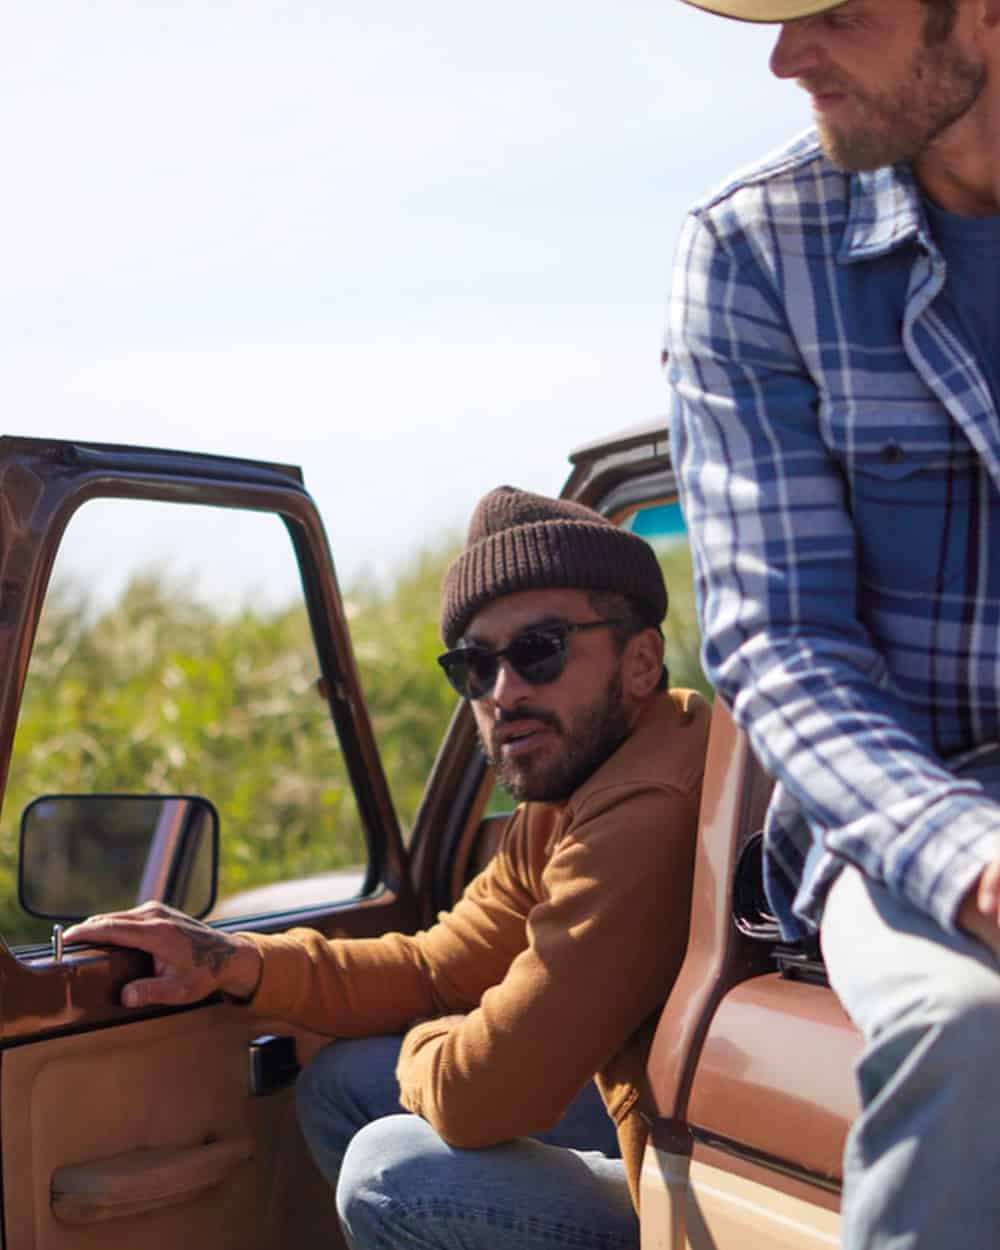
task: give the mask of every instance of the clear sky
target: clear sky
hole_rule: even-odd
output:
[[[2,192],[0,199],[0,388],[6,432],[190,448],[300,464],[325,518],[341,575],[392,570],[418,543],[461,525],[479,494],[502,480],[555,493],[565,477],[570,447],[664,412],[658,357],[671,255],[685,207],[725,176],[809,124],[808,100],[791,84],[772,81],[766,62],[775,31],[715,19],[671,0],[509,0],[502,5],[402,0],[47,0],[6,9],[0,57]]]

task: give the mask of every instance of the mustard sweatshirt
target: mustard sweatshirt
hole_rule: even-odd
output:
[[[430,928],[414,935],[390,934],[371,939],[328,939],[308,928],[271,936],[249,934],[262,956],[262,976],[250,1008],[335,1037],[356,1037],[406,1031],[397,1071],[403,1106],[425,1118],[452,1146],[475,1148],[552,1129],[586,1081],[595,1078],[617,1130],[634,1203],[646,1133],[637,1105],[656,1016],[679,970],[687,939],[697,815],[710,711],[697,692],[673,690],[647,703],[632,733],[613,755],[564,803],[525,803],[512,815],[497,854],[467,888],[459,902]]]

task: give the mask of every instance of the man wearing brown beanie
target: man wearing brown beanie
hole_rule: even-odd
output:
[[[660,625],[668,604],[662,574],[649,546],[581,505],[500,486],[475,509],[464,549],[446,572],[442,598],[443,670],[458,692],[470,700],[484,751],[518,804],[496,854],[452,909],[421,934],[331,940],[304,928],[273,936],[221,933],[157,905],[90,920],[66,933],[69,940],[140,946],[157,956],[158,976],[126,987],[123,1002],[192,1002],[218,989],[247,1001],[251,1010],[340,1038],[321,1051],[302,1072],[296,1093],[300,1122],[317,1162],[336,1190],[338,1211],[349,1245],[365,1250],[638,1247],[637,1173],[646,1134],[636,1104],[655,1015],[678,971],[686,942],[696,820],[709,711],[694,692],[667,689]],[[193,956],[208,940],[216,957],[209,964]]]

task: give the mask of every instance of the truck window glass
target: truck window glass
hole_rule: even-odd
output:
[[[326,702],[316,685],[319,669],[290,540],[281,519],[271,514],[133,500],[94,500],[73,515],[56,560],[29,667],[0,829],[0,932],[10,945],[47,938],[49,928],[21,913],[16,896],[17,831],[21,810],[41,794],[198,794],[214,802],[220,817],[220,877],[215,919],[256,915],[355,897],[361,890],[367,856],[364,835]]]

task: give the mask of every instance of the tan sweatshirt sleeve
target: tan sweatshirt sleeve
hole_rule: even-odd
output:
[[[527,942],[501,981],[483,994],[480,1005],[460,1019],[431,1020],[415,1025],[405,1037],[397,1071],[404,1106],[427,1119],[451,1145],[479,1148],[517,1136],[545,1132],[558,1121],[575,1095],[663,1000],[680,965],[687,936],[697,800],[691,795],[652,784],[645,786],[609,786],[588,796],[571,822],[542,873],[543,893],[527,918]]]
[[[400,1032],[417,1019],[473,1009],[487,989],[500,981],[525,942],[525,920],[533,901],[510,867],[507,850],[510,834],[516,835],[522,816],[515,814],[503,845],[487,867],[470,884],[459,903],[427,930],[413,935],[395,933],[369,939],[329,939],[314,930],[298,928],[279,935],[245,934],[261,953],[261,977],[249,1007],[257,1014],[274,1016],[330,1036],[359,1037],[384,1032]]]
[[[255,1014],[275,1017],[329,1036],[355,1037],[401,1031],[413,1021],[437,1012],[430,979],[416,937],[394,933],[371,939],[329,939],[313,929],[297,928],[278,935],[242,934],[253,942],[262,957],[261,977],[249,1007]]]

